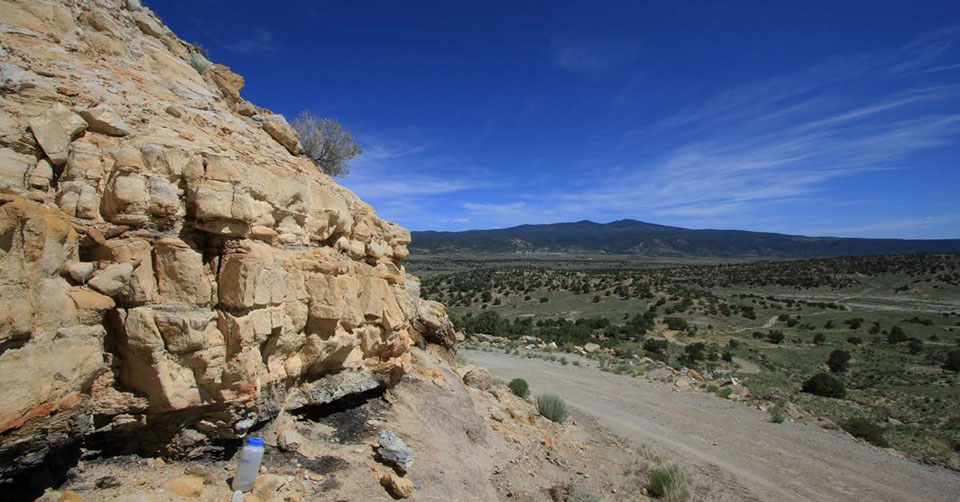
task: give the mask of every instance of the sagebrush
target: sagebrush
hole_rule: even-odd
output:
[[[538,397],[537,404],[537,409],[540,415],[556,423],[563,423],[569,416],[569,412],[563,398],[554,394],[543,394]]]

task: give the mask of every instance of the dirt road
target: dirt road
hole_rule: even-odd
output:
[[[594,417],[604,426],[628,439],[663,450],[690,471],[695,483],[709,487],[707,500],[820,501],[832,500],[911,501],[956,501],[960,495],[960,474],[898,458],[885,451],[859,442],[837,431],[829,431],[812,424],[771,422],[767,413],[701,392],[679,391],[671,385],[601,372],[593,367],[562,366],[557,363],[502,354],[463,350],[463,354],[471,362],[485,366],[501,379],[526,378],[533,393],[553,392],[563,396],[569,404]]]

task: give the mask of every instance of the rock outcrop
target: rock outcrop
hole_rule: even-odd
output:
[[[0,479],[40,464],[51,453],[84,440],[186,456],[209,447],[211,441],[235,439],[281,410],[323,403],[394,382],[405,372],[411,343],[423,340],[453,347],[457,339],[442,305],[420,300],[418,283],[400,265],[408,253],[409,231],[379,218],[374,210],[302,157],[300,144],[286,120],[240,98],[244,80],[223,65],[190,65],[197,48],[177,38],[148,8],[127,0],[70,1],[2,0],[1,5],[3,83],[0,95]]]

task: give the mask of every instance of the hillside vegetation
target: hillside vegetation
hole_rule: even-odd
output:
[[[423,285],[424,296],[450,304],[454,322],[466,332],[502,336],[512,341],[531,336],[556,345],[559,352],[582,352],[587,344],[598,344],[601,350],[588,354],[609,371],[640,376],[650,369],[645,360],[662,361],[676,369],[693,368],[711,380],[735,374],[749,390],[752,399],[774,406],[796,407],[880,445],[891,445],[916,459],[957,468],[960,445],[960,392],[956,370],[960,369],[960,254],[915,254],[712,265],[648,264],[626,261],[618,267],[606,260],[594,269],[590,260],[582,260],[580,269],[567,259],[553,267],[546,259],[526,266],[495,261],[489,267],[426,275]],[[460,270],[436,256],[424,262],[413,260],[412,267],[437,266]],[[520,350],[527,342],[508,345]]]

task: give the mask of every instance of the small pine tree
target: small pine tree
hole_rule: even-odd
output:
[[[947,370],[958,372],[960,372],[960,349],[954,349],[949,352],[947,356],[946,362],[944,366]]]
[[[891,344],[901,343],[902,342],[907,341],[908,338],[905,332],[901,327],[897,326],[893,326],[890,331],[887,338],[888,343]]]
[[[846,395],[843,383],[835,377],[826,373],[818,373],[807,380],[803,383],[802,390],[804,392],[820,396],[842,399]]]
[[[831,372],[836,373],[841,373],[846,372],[849,366],[849,361],[851,357],[850,353],[841,349],[837,349],[830,353],[827,364]]]

